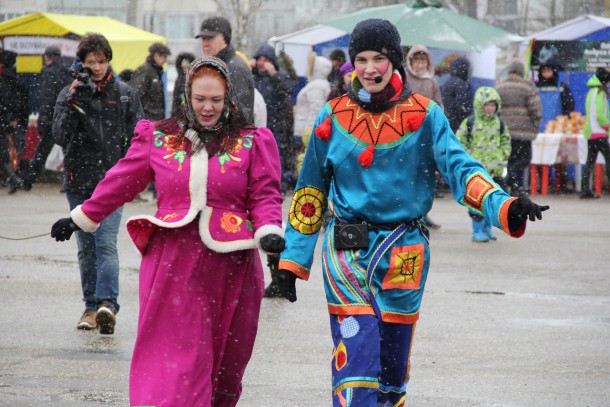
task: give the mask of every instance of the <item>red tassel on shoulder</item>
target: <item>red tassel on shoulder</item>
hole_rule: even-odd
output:
[[[331,133],[331,129],[332,121],[331,123],[331,118],[330,116],[324,120],[321,124],[316,127],[315,132],[316,136],[317,136],[321,139],[326,141],[330,139]]]
[[[410,113],[406,119],[406,121],[408,125],[410,130],[414,132],[417,131],[423,122],[427,114],[423,113]]]
[[[363,167],[367,168],[371,165],[374,158],[374,155],[375,145],[370,145],[359,155],[358,159],[360,163]]]

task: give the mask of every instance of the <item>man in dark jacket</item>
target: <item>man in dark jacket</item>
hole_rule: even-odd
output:
[[[39,90],[39,108],[38,129],[41,139],[37,147],[34,159],[30,163],[28,168],[23,177],[24,189],[30,190],[39,175],[52,148],[54,143],[52,132],[52,123],[55,104],[60,91],[72,81],[68,69],[62,62],[60,49],[54,46],[50,46],[46,48],[43,56],[45,65],[41,74],[41,82]]]
[[[444,107],[444,111],[449,121],[451,129],[456,132],[462,121],[473,113],[473,99],[474,95],[472,87],[470,83],[470,61],[464,57],[458,57],[451,62],[450,71],[450,76],[443,85],[441,90]]]
[[[99,182],[113,165],[126,154],[137,122],[143,118],[144,113],[137,93],[127,84],[116,80],[109,64],[112,58],[112,50],[105,36],[95,33],[89,33],[81,39],[77,48],[75,63],[71,69],[77,77],[72,84],[64,88],[59,94],[54,112],[53,131],[55,142],[63,148],[65,154],[64,163],[65,175],[64,186],[71,211],[79,211],[80,204],[88,199]],[[95,233],[85,233],[73,225],[61,225],[77,230],[78,256],[85,310],[77,324],[77,328],[89,330],[98,327],[101,334],[113,334],[115,324],[115,316],[118,311],[119,265],[116,244],[122,213],[122,207],[103,220]]]
[[[163,71],[163,67],[171,53],[169,48],[165,45],[161,43],[154,43],[149,48],[149,54],[144,64],[138,67],[134,73],[129,83],[138,93],[142,106],[144,110],[145,118],[151,121],[157,121],[165,119],[165,96],[164,87],[162,79]]]
[[[280,69],[278,59],[272,46],[263,44],[257,51],[250,62],[255,86],[265,101],[267,113],[267,126],[272,132],[276,140],[279,150],[282,174],[291,174],[294,170],[295,166],[293,129],[294,125],[291,97],[295,83],[285,71]],[[264,297],[281,297],[277,283],[277,267],[279,256],[269,255],[268,260],[272,281],[266,288],[264,293]],[[289,180],[282,176],[282,191],[286,193],[291,186]]]
[[[254,85],[250,69],[245,61],[238,55],[230,44],[231,40],[232,31],[230,23],[227,19],[221,16],[213,16],[203,20],[201,25],[200,32],[195,38],[200,38],[202,42],[202,49],[204,54],[217,57],[222,60],[228,67],[230,80],[233,86],[234,98],[239,109],[249,123],[253,123],[254,117],[253,113],[254,107]]]
[[[294,167],[294,157],[292,157],[292,145],[293,133],[292,129],[287,129],[287,109],[292,109],[292,104],[290,98],[295,85],[286,72],[280,69],[273,47],[267,44],[263,44],[255,54],[252,63],[253,67],[252,72],[255,87],[261,94],[266,104],[267,112],[267,127],[271,130],[275,137],[280,151],[280,157],[282,168],[282,174]]]

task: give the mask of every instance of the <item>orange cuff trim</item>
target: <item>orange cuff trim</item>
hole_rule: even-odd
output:
[[[288,260],[280,260],[279,263],[278,269],[282,269],[290,271],[296,275],[299,278],[306,281],[308,280],[310,275],[310,271],[302,266],[292,261]]]
[[[466,187],[466,192],[464,196],[464,202],[477,212],[482,213],[483,209],[483,203],[488,194],[497,188],[479,173],[476,173],[467,180]]]
[[[374,309],[369,305],[356,305],[352,306],[348,305],[334,305],[328,304],[328,310],[329,314],[342,316],[361,315],[375,315]],[[387,312],[381,311],[383,323],[384,322],[403,324],[413,324],[417,322],[419,318],[419,310],[411,314],[404,314]]]
[[[516,197],[512,197],[503,203],[500,210],[499,215],[501,226],[505,233],[514,238],[519,238],[524,235],[526,228],[527,221],[524,221],[520,227],[516,231],[512,232],[510,231],[508,223],[508,210],[511,203],[517,199]]]
[[[395,323],[402,324],[412,324],[418,321],[419,317],[419,311],[412,314],[402,314],[383,312],[382,310],[382,318],[383,322]]]
[[[334,305],[328,304],[328,310],[329,314],[336,315],[344,316],[359,315],[376,315],[371,305],[356,305],[352,306],[348,305]]]

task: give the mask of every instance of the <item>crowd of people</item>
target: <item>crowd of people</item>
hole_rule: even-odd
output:
[[[206,17],[200,27],[201,57],[184,51],[175,58],[176,79],[172,102],[167,106],[163,73],[172,50],[162,42],[150,45],[147,58],[136,70],[112,71],[113,51],[104,34],[88,33],[79,40],[73,65],[66,66],[57,47],[46,48],[40,88],[37,128],[41,139],[33,159],[25,166],[15,166],[10,152],[23,149],[21,140],[30,112],[28,98],[9,58],[0,59],[0,171],[10,194],[33,189],[54,143],[63,148],[63,187],[71,214],[53,223],[51,236],[60,242],[76,236],[84,309],[75,327],[113,335],[120,307],[117,241],[123,205],[151,189],[158,207],[154,216],[144,215],[128,220],[127,229],[141,255],[138,329],[130,373],[131,405],[236,405],[242,390],[242,377],[252,353],[263,296],[296,300],[296,280],[308,280],[319,233],[323,232],[322,263],[334,350],[332,368],[333,406],[404,405],[411,346],[428,272],[430,230],[440,226],[427,216],[443,182],[472,219],[472,242],[496,241],[492,226],[515,238],[524,235],[527,220],[539,220],[547,208],[530,201],[525,174],[531,160],[531,145],[546,117],[574,111],[574,99],[567,84],[559,82],[557,65],[541,63],[537,83],[525,78],[525,66],[516,60],[507,67],[508,75],[494,86],[472,87],[470,61],[463,55],[452,60],[448,78],[439,86],[430,52],[423,44],[412,45],[405,55],[396,26],[386,20],[363,20],[353,29],[347,51],[336,49],[328,57],[310,54],[304,87],[300,88],[291,57],[264,43],[249,58],[232,46],[232,24],[223,16]],[[591,78],[586,102],[588,153],[581,198],[596,198],[589,186],[592,168],[598,151],[610,160],[609,72],[601,68]],[[267,255],[272,281],[266,289],[258,250]],[[282,200],[289,195],[293,203],[283,223]]]

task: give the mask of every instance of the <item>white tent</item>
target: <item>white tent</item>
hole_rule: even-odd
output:
[[[314,48],[326,43],[335,45],[335,48],[345,48],[341,45],[347,44],[347,39],[345,42],[337,41],[348,34],[344,31],[332,27],[321,25],[317,25],[302,30],[276,37],[272,37],[269,41],[275,48],[277,54],[283,49],[293,60],[297,76],[305,76],[308,57],[311,51],[315,51]]]
[[[527,42],[532,39],[541,40],[571,40],[583,37],[606,28],[610,28],[610,18],[601,17],[590,15],[583,15],[550,28],[527,37],[523,41]]]

